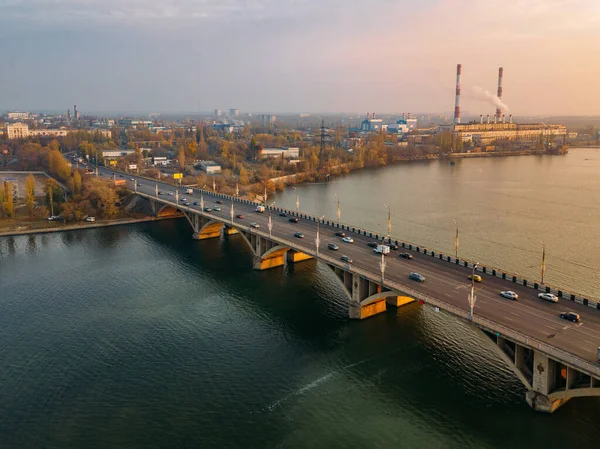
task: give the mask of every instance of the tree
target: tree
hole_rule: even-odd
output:
[[[180,145],[179,147],[178,156],[178,164],[180,169],[181,169],[182,171],[185,166],[185,152],[184,147]]]
[[[249,179],[248,172],[244,167],[240,167],[239,172],[239,181],[241,185],[245,185],[249,184]]]
[[[11,186],[9,183],[5,183],[4,188],[4,214],[8,217],[12,217],[14,214],[14,207],[12,191]]]
[[[34,176],[30,173],[26,178],[25,195],[25,200],[27,208],[30,218],[33,216],[33,212],[35,204],[35,188],[36,184]]]
[[[74,172],[73,177],[73,193],[76,195],[80,195],[82,192],[82,179],[79,171],[78,170]]]

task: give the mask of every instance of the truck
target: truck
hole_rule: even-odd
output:
[[[193,189],[191,188],[186,188],[185,192],[188,194],[193,194]]]
[[[380,254],[386,255],[390,253],[390,247],[386,245],[377,245],[377,246],[374,250],[375,253]]]
[[[264,213],[265,209],[265,207],[261,205],[257,206],[255,210],[260,213]]]
[[[114,181],[114,185],[125,185],[126,183],[127,182],[123,179],[115,179]]]

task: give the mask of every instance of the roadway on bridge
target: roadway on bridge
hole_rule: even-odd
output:
[[[565,299],[556,304],[537,299],[539,291],[493,276],[480,273],[484,281],[476,284],[476,297],[475,314],[590,361],[597,363],[597,349],[600,344],[600,311]],[[468,311],[468,296],[471,284],[467,277],[472,270],[443,260],[400,248],[386,257],[385,279],[407,285],[414,290]],[[347,255],[353,259],[352,265],[380,276],[379,262],[382,258],[366,245],[375,239],[353,233],[345,232],[355,240],[352,244],[345,243],[335,235],[337,228],[320,224],[320,252],[336,258]],[[298,223],[291,223],[287,217],[281,217],[275,211],[272,215],[272,232],[274,236],[294,241],[294,232],[301,231],[305,237],[297,240],[300,246],[315,247],[316,222],[300,218]],[[234,202],[234,214],[244,214],[244,219],[234,219],[234,227],[251,231],[250,222],[258,223],[262,231],[267,232],[268,213],[257,213],[253,205]],[[222,212],[212,210],[211,214],[219,217],[229,225],[231,221],[231,201],[223,199]],[[154,197],[157,183],[140,177],[138,191]],[[176,187],[158,182],[158,189],[164,193],[160,200],[175,202],[175,196],[167,196],[168,192],[175,193]],[[559,312],[572,311],[580,314],[582,322],[575,324],[559,318]],[[180,189],[178,196],[188,198],[191,210],[200,211],[200,206],[192,206],[193,201],[200,201],[200,194],[189,195]],[[500,297],[499,293],[504,290],[513,290],[520,296],[517,302]],[[213,208],[216,204],[216,196],[204,193],[204,206]],[[425,275],[426,281],[422,283],[409,280],[408,275],[413,271]],[[408,261],[397,256],[401,252],[409,252],[414,258]],[[327,250],[327,243],[336,243],[339,247],[338,251]],[[100,167],[100,172],[105,176],[113,176],[113,171]],[[127,174],[127,183],[133,188],[130,178],[135,178]]]

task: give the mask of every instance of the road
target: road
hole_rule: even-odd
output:
[[[600,345],[600,311],[562,298],[559,303],[550,303],[537,298],[539,291],[484,273],[480,273],[483,282],[476,284],[476,297],[475,314],[568,352],[590,362],[597,363],[597,349]],[[465,310],[469,309],[468,300],[471,284],[467,277],[473,270],[429,256],[400,248],[397,252],[393,250],[386,258],[385,279],[409,285],[415,290]],[[366,245],[375,239],[353,233],[348,233],[355,241],[351,244],[345,243],[334,233],[340,229],[320,223],[320,252],[334,257],[351,256],[354,266],[375,273],[380,273],[379,263],[382,258]],[[291,223],[287,217],[280,217],[276,211],[272,216],[272,234],[293,241],[295,232],[300,231],[306,236],[298,242],[304,246],[315,246],[316,223],[302,218],[296,223]],[[234,227],[248,228],[251,222],[256,222],[266,232],[269,213],[256,213],[254,205],[234,202],[234,214],[244,214],[244,219],[234,218]],[[175,193],[176,188],[171,185],[140,178],[138,191],[154,197],[157,183],[166,200],[175,202],[175,196],[171,197],[167,193]],[[221,211],[211,211],[226,222],[231,222],[231,201],[225,199]],[[559,313],[571,310],[581,315],[581,322],[576,324],[560,319]],[[184,197],[188,199],[192,210],[200,210],[200,206],[192,206],[193,201],[200,201],[200,194],[189,195],[180,189],[179,198]],[[499,293],[504,290],[511,290],[519,294],[518,302],[502,298]],[[417,272],[425,276],[426,281],[422,283],[408,280],[409,272]],[[214,207],[217,199],[209,193],[204,193],[204,207]],[[105,177],[112,177],[114,172],[102,167],[98,171]],[[399,252],[407,252],[413,255],[412,261],[398,257]],[[338,251],[327,250],[327,243],[336,243],[339,247]],[[133,189],[132,175],[126,176],[129,187]]]

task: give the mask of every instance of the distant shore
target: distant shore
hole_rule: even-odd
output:
[[[101,221],[97,221],[93,223],[64,224],[54,227],[45,227],[33,228],[22,223],[16,225],[14,229],[7,231],[0,228],[0,237],[16,236],[23,235],[41,234],[70,231],[89,229],[105,227],[127,225],[168,219],[181,218],[178,216],[168,216],[166,217],[154,217],[132,218],[127,218]]]

